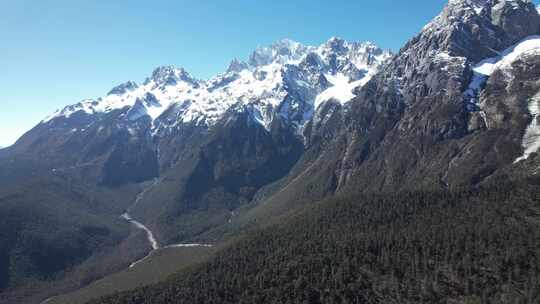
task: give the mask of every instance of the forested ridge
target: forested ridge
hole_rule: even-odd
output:
[[[43,176],[37,176],[24,181],[20,180],[10,185],[3,184],[0,190],[0,304],[36,303],[46,297],[85,285],[99,277],[121,269],[132,259],[144,252],[146,244],[143,238],[136,235],[130,236],[130,227],[117,216],[131,199],[131,192],[120,189],[115,193],[108,191],[97,191],[91,187],[76,186],[62,179]],[[115,249],[127,238],[133,239],[133,245],[123,252]]]
[[[424,191],[369,195],[349,194],[323,201],[291,215],[270,227],[250,233],[221,252],[207,263],[178,274],[160,284],[95,300],[91,304],[194,303],[540,303],[540,188],[536,180],[474,189],[450,191]]]

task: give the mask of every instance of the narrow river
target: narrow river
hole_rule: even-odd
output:
[[[138,194],[134,203],[127,209],[125,213],[121,215],[121,218],[125,220],[131,224],[138,229],[143,230],[146,234],[148,242],[151,245],[152,249],[145,257],[132,263],[128,268],[132,268],[138,264],[144,261],[148,258],[157,250],[161,248],[152,231],[146,226],[142,223],[134,219],[130,214],[134,207],[136,207],[143,198],[148,191],[159,183],[159,180],[156,178],[153,183],[147,186]],[[204,244],[174,244],[163,247],[166,248],[199,247],[211,247],[214,245]]]
[[[148,191],[159,183],[159,180],[156,178],[153,183],[145,187],[137,196],[134,203],[127,209],[125,213],[120,216],[123,219],[132,225],[136,228],[145,232],[148,242],[151,246],[152,249],[145,257],[134,262],[128,267],[131,268],[151,257],[153,253],[157,250],[164,249],[181,248],[198,247],[213,247],[213,245],[207,244],[188,243],[184,244],[174,244],[162,247],[160,246],[153,233],[149,228],[142,223],[134,219],[130,214],[134,207],[136,207],[143,198]],[[51,302],[57,296],[53,296],[41,302],[41,304],[45,304]]]
[[[133,219],[128,213],[124,213],[121,217],[122,218],[129,222],[137,228],[145,231],[146,232],[147,238],[153,250],[155,250],[159,249],[159,245],[153,234],[151,230],[149,229],[143,224]]]
[[[121,215],[121,218],[125,220],[131,224],[138,229],[143,230],[146,234],[147,239],[152,248],[148,255],[141,259],[131,264],[128,268],[131,268],[148,258],[154,251],[160,248],[159,244],[154,235],[152,231],[146,226],[142,223],[134,219],[130,214],[130,213],[139,203],[143,198],[148,191],[159,183],[159,179],[155,178],[153,183],[149,185],[144,187],[143,189],[137,196],[134,203],[127,209],[125,213]]]

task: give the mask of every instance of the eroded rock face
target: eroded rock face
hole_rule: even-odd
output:
[[[513,44],[518,42],[522,37],[537,33],[540,27],[540,22],[537,17],[537,10],[530,1],[519,1],[497,0],[492,3],[490,14],[491,19],[493,24],[498,27],[501,28],[505,35],[502,39],[504,44]]]
[[[448,187],[480,183],[500,168],[511,165],[521,151],[521,139],[530,117],[527,111],[526,102],[540,89],[537,85],[539,63],[535,55],[527,55],[513,63],[511,69],[495,73],[485,80],[488,84],[480,86],[474,105],[465,93],[473,80],[473,69],[479,61],[495,56],[519,41],[539,33],[540,17],[533,4],[527,1],[456,1],[450,2],[443,12],[424,28],[422,32],[406,44],[395,58],[365,86],[359,90],[357,98],[345,108],[340,134],[334,142],[324,142],[334,152],[323,159],[336,159],[338,165],[333,170],[339,181],[337,189],[347,186],[368,191],[395,190],[400,188],[431,187]],[[339,156],[335,156],[336,149],[340,151]]]
[[[520,134],[529,120],[528,105],[530,99],[540,91],[540,52],[533,52],[525,54],[505,68],[496,70],[487,82],[486,87],[482,95],[481,99],[488,118],[490,128],[501,128],[516,130],[516,135]]]

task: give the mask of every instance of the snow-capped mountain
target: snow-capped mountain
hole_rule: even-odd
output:
[[[389,51],[385,51],[370,43],[350,43],[338,38],[333,38],[319,47],[306,46],[287,39],[279,41],[268,47],[261,47],[254,51],[247,62],[233,60],[226,72],[207,80],[197,80],[183,69],[169,66],[157,68],[147,80],[140,85],[133,82],[128,82],[115,87],[104,97],[84,101],[67,107],[46,118],[42,123],[47,123],[59,118],[68,118],[75,113],[83,113],[89,115],[110,113],[115,110],[129,108],[126,118],[132,121],[147,117],[151,119],[154,133],[172,126],[184,123],[195,123],[201,125],[211,126],[231,107],[241,105],[251,107],[253,119],[268,128],[274,116],[279,115],[299,125],[304,125],[312,116],[315,109],[323,103],[331,99],[344,103],[354,98],[353,89],[366,83],[391,55]],[[160,117],[164,112],[168,112],[168,120],[160,120]],[[170,120],[172,110],[176,118],[175,122]]]
[[[503,90],[492,89],[496,83],[511,82],[517,76],[526,74],[512,67],[526,56],[531,63],[536,48],[540,17],[535,6],[527,0],[451,0],[442,12],[430,22],[394,56],[370,43],[352,43],[334,37],[320,46],[306,46],[290,40],[281,40],[269,46],[256,49],[245,62],[234,58],[225,72],[207,80],[197,79],[181,68],[160,67],[143,83],[128,82],[114,88],[104,97],[80,102],[55,113],[22,138],[10,151],[40,154],[41,159],[52,158],[56,168],[68,160],[74,167],[96,161],[124,182],[146,180],[188,159],[201,156],[225,163],[222,148],[230,144],[229,151],[240,163],[252,156],[256,161],[285,158],[290,151],[297,151],[299,142],[306,149],[316,142],[331,143],[342,130],[357,130],[355,134],[344,133],[343,143],[350,147],[338,166],[356,168],[378,149],[384,150],[373,161],[382,162],[360,171],[389,173],[380,169],[394,162],[407,153],[394,154],[395,150],[410,151],[411,156],[394,169],[409,168],[408,174],[417,174],[418,178],[427,176],[443,184],[452,184],[468,175],[470,179],[481,179],[478,175],[531,154],[537,145],[536,104],[532,102],[509,102],[501,99]],[[469,140],[492,146],[481,134],[506,131],[504,157],[489,150],[486,154],[493,162],[479,163],[470,152],[454,160],[454,149],[443,156],[435,155],[422,140],[441,141],[454,140],[458,151]],[[391,180],[382,176],[380,182],[392,187],[405,175],[398,171]],[[468,162],[476,162],[480,168],[459,174]],[[340,168],[336,176],[345,183],[349,174]],[[419,163],[432,163],[428,175],[423,167],[414,167]],[[450,168],[440,163],[442,157],[452,163]],[[528,91],[523,100],[537,100]],[[72,153],[76,145],[85,147],[76,153]],[[366,178],[367,183],[377,183],[371,176]],[[213,151],[205,155],[203,146]],[[426,151],[415,151],[422,146]]]

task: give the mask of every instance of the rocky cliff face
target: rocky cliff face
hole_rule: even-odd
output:
[[[368,187],[379,189],[388,189],[413,186],[410,181],[446,186],[478,183],[503,166],[510,165],[521,152],[520,142],[526,124],[527,110],[526,101],[532,97],[539,88],[530,82],[526,83],[526,78],[534,82],[536,65],[535,56],[537,46],[532,45],[525,55],[512,58],[509,66],[516,66],[527,60],[528,71],[510,68],[506,73],[499,70],[498,74],[508,74],[504,79],[496,75],[482,75],[477,72],[481,61],[499,60],[507,55],[507,49],[514,47],[522,40],[529,39],[538,33],[540,18],[534,6],[526,1],[451,1],[441,15],[437,17],[403,48],[390,65],[360,92],[359,97],[352,102],[351,116],[358,117],[353,124],[357,137],[370,140],[369,145],[378,147],[362,165],[358,158],[350,160],[357,163],[348,166],[359,168],[365,165],[372,169],[359,169],[357,176]],[[507,87],[511,85],[529,86],[529,90],[518,92]],[[380,178],[374,182],[372,170],[377,170]],[[503,87],[510,89],[502,91]]]
[[[281,188],[267,195],[267,200],[277,205],[283,200],[300,201],[306,197],[305,191],[297,190],[318,188],[306,195],[311,199],[343,191],[359,191],[373,192],[420,188],[449,188],[474,185],[489,181],[501,172],[514,172],[514,166],[526,166],[518,172],[537,172],[539,162],[534,153],[528,154],[526,163],[515,164],[516,159],[522,160],[525,152],[533,149],[536,136],[535,114],[536,94],[540,90],[537,72],[540,67],[537,60],[539,50],[536,36],[539,32],[540,17],[534,5],[528,1],[449,1],[444,11],[425,27],[422,32],[408,42],[392,60],[364,86],[357,90],[357,96],[348,104],[323,107],[326,114],[321,118],[315,117],[306,128],[308,143],[306,151],[289,176],[284,179]]]

